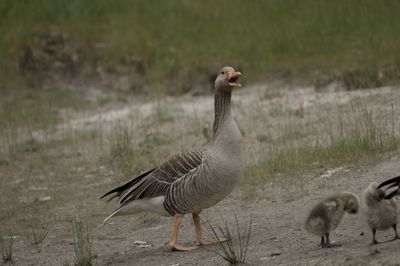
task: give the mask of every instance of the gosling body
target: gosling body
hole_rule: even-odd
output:
[[[385,192],[383,189],[379,188],[377,182],[372,182],[368,186],[363,193],[363,210],[368,224],[371,229],[373,237],[372,244],[376,244],[380,243],[376,239],[376,230],[382,231],[387,230],[391,228],[395,231],[395,235],[394,239],[400,239],[397,230],[398,216],[397,203],[393,198],[385,199]]]
[[[310,212],[306,221],[305,226],[307,231],[313,234],[321,237],[321,247],[325,248],[336,246],[340,246],[337,244],[333,245],[329,239],[329,234],[338,227],[345,213],[345,212],[353,214],[357,213],[359,209],[359,201],[358,197],[354,194],[350,192],[339,192],[328,197],[322,200],[315,205]]]

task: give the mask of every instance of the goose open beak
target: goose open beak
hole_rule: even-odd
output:
[[[241,87],[241,84],[237,82],[237,81],[241,75],[241,72],[228,72],[228,79],[229,83],[228,83],[230,87]]]

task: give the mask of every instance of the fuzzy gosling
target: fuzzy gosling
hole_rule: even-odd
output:
[[[359,209],[359,201],[358,197],[354,194],[350,192],[339,192],[328,197],[322,200],[316,204],[309,214],[305,224],[305,227],[307,231],[313,234],[321,237],[321,248],[327,248],[340,246],[340,244],[334,244],[330,243],[329,237],[329,233],[336,229],[341,221],[343,217],[345,212],[353,214],[357,213]]]
[[[378,242],[376,239],[376,230],[386,230],[392,227],[395,232],[394,240],[399,238],[397,231],[398,215],[397,208],[397,204],[393,198],[386,199],[385,191],[381,188],[378,188],[378,184],[372,181],[363,193],[363,211],[366,217],[368,224],[372,231],[373,239],[371,245],[378,244]]]

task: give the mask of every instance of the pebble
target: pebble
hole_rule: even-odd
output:
[[[40,202],[48,201],[52,199],[51,198],[50,196],[44,196],[46,197],[41,197],[37,200]]]

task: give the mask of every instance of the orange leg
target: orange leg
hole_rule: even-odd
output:
[[[209,241],[204,238],[203,233],[200,222],[200,218],[199,214],[195,213],[193,213],[192,216],[195,227],[197,240],[198,240],[201,245],[208,245],[218,243],[214,241]]]
[[[198,248],[198,246],[188,246],[188,247],[177,244],[177,241],[179,229],[181,222],[181,217],[176,216],[174,219],[174,225],[171,236],[169,242],[169,247],[170,247],[172,251],[189,251]]]

